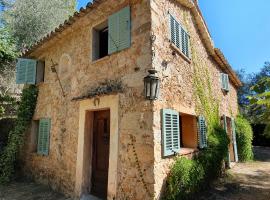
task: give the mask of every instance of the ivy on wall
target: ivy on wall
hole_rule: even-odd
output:
[[[15,170],[15,163],[20,149],[23,144],[24,140],[24,135],[26,131],[29,126],[33,116],[36,104],[38,92],[38,89],[33,85],[32,85],[27,88],[23,89],[21,101],[18,109],[16,122],[14,128],[9,134],[8,142],[6,147],[4,148],[3,152],[0,152],[0,183],[5,183],[9,182],[14,174]]]

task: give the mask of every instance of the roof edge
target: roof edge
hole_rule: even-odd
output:
[[[210,32],[205,20],[199,7],[198,4],[197,0],[177,0],[180,2],[186,1],[186,4],[188,8],[190,8],[195,18],[199,30],[205,44],[210,54],[221,67],[228,73],[231,80],[237,88],[241,87],[242,83],[229,63],[220,49],[219,49],[214,46],[214,42],[212,40]]]

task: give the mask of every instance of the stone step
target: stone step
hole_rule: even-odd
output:
[[[101,199],[92,195],[88,194],[89,195],[84,195],[79,199],[82,200],[101,200]]]

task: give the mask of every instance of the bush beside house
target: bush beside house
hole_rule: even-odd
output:
[[[222,127],[217,126],[211,130],[214,130],[209,133],[208,140],[208,148],[202,151],[196,156],[191,160],[184,157],[178,157],[175,163],[172,167],[167,182],[166,194],[164,199],[172,200],[173,199],[188,199],[197,192],[204,188],[221,174],[223,167],[222,167],[227,155],[228,149],[229,140],[227,135],[225,131]]]
[[[238,116],[236,119],[236,129],[237,145],[239,160],[243,162],[248,161],[253,159],[252,145],[253,135],[252,127],[251,126],[247,119],[246,119],[242,116]]]
[[[1,132],[0,137],[0,153],[3,150],[5,145],[7,144],[8,136],[9,133],[15,124],[15,119],[13,118],[3,118],[5,119],[0,119],[0,128]]]

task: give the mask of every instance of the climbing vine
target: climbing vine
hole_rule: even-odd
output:
[[[15,169],[15,165],[18,154],[20,149],[23,144],[24,138],[24,134],[29,126],[30,123],[35,109],[38,92],[36,86],[28,86],[30,87],[24,89],[22,93],[22,97],[19,106],[17,114],[16,124],[14,128],[9,134],[8,142],[7,145],[3,151],[0,155],[0,183],[5,183],[11,180],[13,175],[14,175]]]
[[[213,90],[212,81],[207,62],[197,54],[196,50],[192,44],[198,43],[195,41],[191,41],[190,47],[192,55],[193,71],[194,69],[193,80],[194,80],[193,87],[193,93],[195,101],[197,115],[202,115],[206,118],[207,124],[207,134],[208,148],[199,152],[200,153],[191,160],[181,157],[177,157],[167,181],[167,188],[165,196],[165,199],[189,199],[194,194],[209,184],[214,179],[220,175],[222,171],[224,161],[227,155],[229,140],[227,134],[220,124],[219,109],[220,100],[216,98]],[[184,19],[185,27],[190,30],[189,24],[187,20],[186,12],[184,12]],[[194,38],[190,39],[194,40]]]

